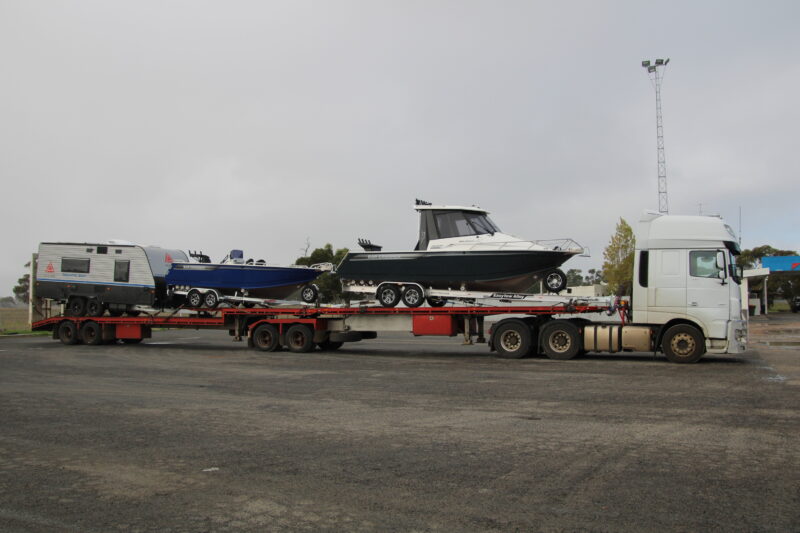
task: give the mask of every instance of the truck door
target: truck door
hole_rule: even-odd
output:
[[[687,305],[686,301],[687,251],[683,249],[659,249],[650,251],[649,266],[648,301],[648,322],[663,323],[677,316],[685,316]]]
[[[730,286],[731,281],[727,275],[727,250],[689,250],[689,270],[687,280],[687,314],[693,317],[707,328],[709,337],[714,338],[726,338],[729,315]]]

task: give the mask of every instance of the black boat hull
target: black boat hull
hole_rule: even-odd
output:
[[[527,291],[543,274],[558,267],[573,256],[575,252],[555,250],[528,250],[516,251],[507,251],[379,252],[361,252],[348,254],[336,270],[342,281],[361,281],[377,283],[388,281],[419,283],[427,288],[442,289],[517,292]]]

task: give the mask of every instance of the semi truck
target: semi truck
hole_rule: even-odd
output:
[[[741,302],[741,270],[736,264],[739,247],[734,232],[721,218],[705,216],[674,216],[645,212],[639,223],[635,250],[632,294],[630,298],[578,298],[567,295],[538,295],[449,291],[437,296],[449,298],[448,305],[438,307],[390,308],[367,304],[331,306],[289,304],[270,308],[239,308],[154,310],[141,316],[101,317],[51,316],[35,322],[32,329],[53,331],[53,337],[67,344],[101,344],[119,341],[131,343],[150,337],[153,328],[190,328],[221,329],[255,349],[270,352],[285,347],[294,352],[306,352],[313,349],[334,350],[346,343],[374,338],[383,331],[409,332],[416,336],[463,336],[465,343],[487,342],[491,351],[504,359],[543,354],[552,359],[567,360],[584,353],[661,352],[674,363],[694,363],[705,354],[733,354],[745,351],[747,339],[747,312]],[[484,326],[487,319],[494,320],[486,335]]]

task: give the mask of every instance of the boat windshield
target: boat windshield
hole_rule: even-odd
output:
[[[439,238],[448,238],[486,234],[493,234],[501,230],[484,214],[459,211],[448,211],[439,213],[435,215],[435,220]]]

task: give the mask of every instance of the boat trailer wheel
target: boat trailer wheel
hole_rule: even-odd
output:
[[[396,306],[400,299],[400,292],[398,286],[391,284],[387,284],[380,287],[377,292],[377,298],[380,304],[384,307],[390,308]]]
[[[300,294],[302,301],[306,303],[312,303],[316,301],[318,296],[318,290],[317,286],[313,284],[310,284],[303,287]]]
[[[559,269],[554,269],[546,274],[545,277],[544,283],[546,287],[550,292],[557,293],[565,289],[567,284],[566,275]]]
[[[414,285],[409,285],[404,289],[402,296],[402,300],[405,305],[410,308],[415,308],[420,306],[424,301],[424,294],[422,290],[418,286]]]
[[[202,306],[203,300],[201,293],[197,289],[193,289],[189,291],[189,292],[186,298],[189,306],[193,308],[198,308]]]

